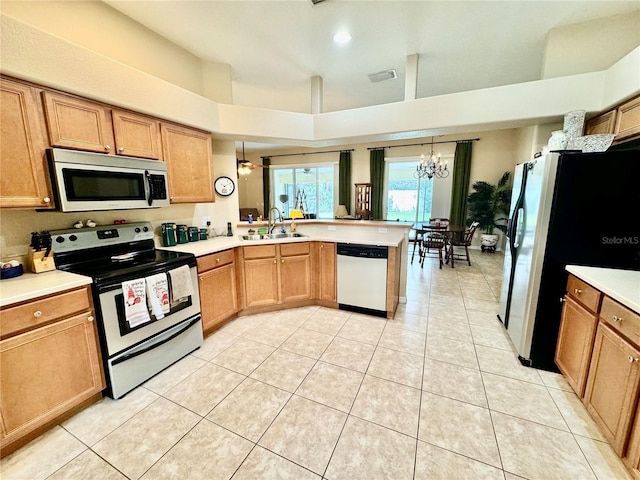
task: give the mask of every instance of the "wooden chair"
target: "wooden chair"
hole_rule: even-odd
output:
[[[471,244],[473,237],[480,222],[473,222],[464,232],[464,234],[460,237],[456,235],[452,235],[449,239],[449,249],[446,260],[447,264],[450,259],[452,268],[454,268],[454,259],[457,255],[458,258],[466,258],[469,266],[471,266],[468,248]],[[456,247],[464,247],[465,253],[455,253],[454,248]]]
[[[421,243],[423,239],[423,230],[411,229],[408,240],[408,244],[413,243],[413,247],[411,259],[411,264],[413,263],[416,247],[418,247],[419,258],[420,254]]]
[[[435,224],[439,224],[445,227],[449,225],[450,221],[448,218],[430,218],[429,223],[431,225]]]
[[[447,237],[443,233],[435,231],[425,232],[421,245],[420,252],[420,256],[421,268],[423,268],[425,258],[432,253],[436,253],[439,260],[439,268],[442,269],[443,263],[443,250],[445,249]],[[435,252],[430,252],[430,250],[435,250]]]

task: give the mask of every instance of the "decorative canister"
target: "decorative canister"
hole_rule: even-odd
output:
[[[199,231],[198,227],[193,226],[189,226],[191,227],[188,227],[188,238],[189,242],[194,242],[199,240]]]
[[[178,224],[177,227],[176,233],[177,241],[178,244],[183,244],[188,243],[188,236],[187,225],[182,224]]]
[[[208,229],[206,228],[200,228],[199,231],[199,240],[207,240],[208,238]]]
[[[564,119],[564,124],[563,129],[566,135],[567,141],[568,141],[574,138],[582,136],[584,128],[585,116],[586,110],[580,110],[578,111],[573,111],[565,114]]]
[[[566,133],[562,130],[553,131],[550,138],[548,142],[548,147],[550,151],[565,150],[567,146],[568,140]]]

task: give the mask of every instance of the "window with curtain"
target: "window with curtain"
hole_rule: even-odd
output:
[[[285,218],[289,217],[290,211],[296,207],[296,199],[300,197],[305,215],[315,218],[334,218],[334,213],[337,206],[337,198],[338,170],[336,164],[305,164],[301,165],[270,166],[271,180],[271,205],[278,207]]]

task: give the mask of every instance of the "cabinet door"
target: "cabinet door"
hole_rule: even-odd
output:
[[[329,242],[321,242],[319,246],[319,299],[336,302],[336,244]]]
[[[624,454],[629,434],[633,414],[637,403],[640,368],[640,352],[603,323],[599,323],[597,330],[584,401],[589,412],[599,426],[616,453],[620,456]]]
[[[109,109],[103,105],[69,96],[48,92],[43,92],[44,101],[50,144],[54,146],[106,153],[113,153],[114,147],[113,128]]]
[[[203,325],[203,330],[207,332],[214,328],[223,321],[229,318],[237,312],[238,308],[236,290],[235,264],[228,264],[199,275],[199,282],[200,300]]]
[[[245,295],[246,307],[262,306],[276,304],[278,301],[277,262],[276,258],[266,258],[262,259],[244,260],[244,267]]]
[[[590,119],[586,122],[585,131],[585,135],[600,134],[610,134],[614,133],[615,127],[616,113],[615,109]]]
[[[164,123],[160,125],[164,158],[167,163],[170,199],[172,203],[214,202],[212,170],[212,158],[211,136],[207,133],[178,126]]]
[[[639,96],[619,106],[617,110],[617,115],[615,132],[616,136],[616,141],[626,138],[635,136],[640,134],[640,96]]]
[[[38,106],[38,92],[29,86],[3,78],[0,81],[0,125],[1,129],[0,142],[0,170],[2,174],[0,180],[0,207],[33,207],[42,208],[53,207],[52,198],[45,157],[46,137],[44,121]]]
[[[280,298],[283,303],[292,301],[310,299],[311,297],[311,259],[310,255],[303,255],[299,256],[289,256],[280,258]]]
[[[160,122],[153,118],[128,112],[117,110],[112,110],[112,116],[116,150],[117,154],[122,155],[155,159],[162,159],[160,136]]]
[[[0,408],[2,416],[1,440],[4,445],[34,430],[102,390],[105,385],[101,367],[92,312],[88,312],[0,341],[0,384],[2,392],[0,399]]]
[[[554,361],[578,396],[583,397],[596,328],[598,321],[596,316],[583,308],[567,295],[563,308],[558,342]]]

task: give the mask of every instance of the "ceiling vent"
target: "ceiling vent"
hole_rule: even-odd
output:
[[[373,83],[391,79],[397,79],[397,73],[395,69],[390,69],[374,73],[368,74],[369,79]]]

